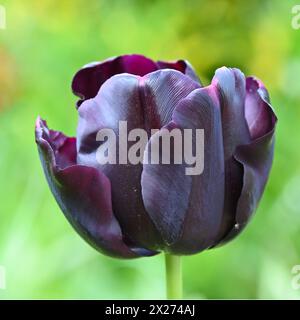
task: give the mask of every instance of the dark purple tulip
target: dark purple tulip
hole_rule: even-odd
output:
[[[77,138],[69,138],[60,132],[49,130],[45,122],[39,118],[36,123],[36,140],[46,177],[53,194],[66,217],[79,234],[98,250],[110,256],[128,258],[152,255],[162,250],[175,254],[193,254],[229,241],[241,232],[255,210],[262,195],[272,163],[276,117],[270,104],[268,93],[262,82],[252,77],[246,78],[240,70],[223,67],[217,70],[210,86],[203,87],[190,64],[182,60],[175,62],[156,62],[139,55],[127,55],[88,65],[77,72],[72,83],[72,91],[81,98],[77,103],[79,118]],[[97,132],[103,128],[112,128],[118,136],[118,121],[127,121],[128,130],[136,128],[144,129],[149,133],[153,128],[205,129],[204,170],[201,175],[184,175],[185,164],[137,164],[100,165],[96,159],[96,151],[100,143],[96,139]],[[147,150],[155,138],[155,134],[148,142]]]

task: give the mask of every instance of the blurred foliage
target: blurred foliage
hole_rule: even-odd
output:
[[[164,279],[163,256],[129,261],[114,260],[100,255],[81,240],[71,228],[61,213],[47,186],[38,157],[33,134],[34,121],[38,114],[47,119],[50,126],[72,136],[76,129],[75,97],[71,94],[70,83],[73,75],[79,67],[88,62],[126,53],[140,53],[156,59],[170,60],[180,58],[189,59],[205,83],[209,82],[215,69],[223,65],[240,67],[247,75],[254,74],[263,80],[268,88],[279,119],[274,166],[266,191],[254,219],[240,237],[226,246],[184,258],[185,298],[300,298],[300,290],[294,290],[291,285],[293,265],[300,264],[300,136],[299,131],[300,109],[300,31],[291,28],[292,8],[298,1],[228,1],[137,1],[121,0],[99,1],[1,0],[7,11],[7,30],[0,30],[0,191],[0,265],[6,266],[7,290],[0,290],[0,298],[164,298]]]

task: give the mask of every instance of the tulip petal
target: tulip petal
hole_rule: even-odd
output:
[[[53,150],[55,150],[56,163],[59,168],[63,169],[72,165],[76,164],[76,159],[77,155],[76,148],[76,137],[67,137],[62,133],[58,131],[49,130],[47,126],[45,121],[38,119],[37,125],[43,128],[44,134],[48,136],[48,142]]]
[[[101,252],[114,257],[123,258],[135,258],[141,255],[153,255],[154,252],[141,248],[131,248],[125,244],[119,224],[112,213],[110,183],[107,177],[99,171],[93,168],[76,164],[74,156],[75,149],[75,138],[69,138],[60,133],[48,129],[45,122],[38,118],[36,125],[36,140],[45,174],[52,192],[56,200],[67,219],[77,232],[90,244],[96,249]]]
[[[115,132],[117,137],[116,141],[117,155],[119,155],[119,139],[124,135],[119,133],[119,121],[127,121],[127,131],[137,128],[144,128],[144,117],[152,117],[151,109],[153,106],[149,105],[148,109],[143,110],[140,102],[139,81],[137,77],[132,75],[124,74],[114,76],[106,81],[95,98],[85,101],[79,109],[79,118],[77,136],[78,163],[96,168],[107,176],[111,181],[113,209],[118,220],[126,237],[130,239],[134,242],[146,246],[159,246],[159,236],[152,222],[145,211],[140,190],[140,185],[141,165],[119,164],[121,163],[100,165],[97,159],[97,150],[101,143],[95,139],[100,129],[110,128]],[[132,142],[128,144],[128,149],[134,144]]]
[[[222,116],[222,125],[224,149],[225,171],[225,194],[224,211],[221,225],[218,236],[216,238],[216,244],[227,234],[234,224],[235,220],[235,214],[238,200],[241,193],[243,182],[243,166],[233,157],[237,146],[249,143],[251,139],[245,115],[246,81],[244,74],[239,69],[222,67],[216,71],[215,75],[212,81],[212,85],[219,99]]]
[[[225,161],[231,158],[235,150],[236,146],[250,142],[250,136],[248,126],[245,117],[245,107],[244,109],[246,93],[246,82],[244,74],[239,69],[222,67],[222,68],[217,69],[211,84],[217,88],[221,107],[224,147],[224,155]]]
[[[234,154],[235,159],[243,166],[243,187],[238,201],[234,225],[220,244],[228,242],[239,234],[244,228],[255,211],[263,193],[269,174],[272,164],[274,149],[274,135],[277,119],[269,102],[268,94],[265,88],[260,81],[252,78],[248,78],[246,103],[245,107],[246,111],[247,120],[252,137],[254,137],[250,143],[238,146]],[[261,122],[258,125],[255,121]]]
[[[212,245],[220,226],[222,214],[224,197],[224,155],[222,138],[221,117],[217,99],[211,87],[207,87],[195,90],[186,98],[180,101],[173,113],[173,122],[168,126],[184,129],[204,129],[204,172],[199,175],[186,175],[185,169],[187,165],[185,163],[181,165],[172,163],[168,165],[160,164],[144,164],[142,175],[142,194],[147,211],[161,233],[165,243],[165,250],[175,254],[190,254],[198,252]],[[147,154],[151,154],[151,145],[156,138],[155,134],[149,142],[147,148]],[[193,147],[197,144],[193,136]]]
[[[142,165],[120,164],[121,163],[100,165],[97,159],[97,150],[100,145],[96,140],[96,136],[100,129],[110,128],[116,133],[117,161],[119,156],[119,140],[122,136],[119,131],[119,121],[127,121],[127,132],[138,128],[146,130],[150,134],[150,129],[159,129],[171,120],[173,110],[177,103],[195,89],[199,87],[197,83],[178,71],[166,69],[154,72],[142,77],[127,74],[115,75],[105,82],[95,98],[84,102],[79,109],[79,119],[77,139],[78,163],[98,168],[110,179],[112,186],[112,199],[114,212],[120,224],[125,235],[135,243],[154,249],[159,248],[162,241],[152,221],[145,210],[141,193],[141,179]],[[135,142],[130,142],[126,151],[131,148]]]
[[[86,65],[75,74],[72,83],[72,89],[74,94],[81,98],[77,104],[78,108],[84,100],[95,97],[103,83],[111,77],[117,74],[126,73],[143,76],[158,69],[156,63],[149,59],[141,55],[125,55],[106,60],[102,62],[97,62]]]
[[[269,100],[267,91],[263,85],[259,80],[252,77],[247,77],[246,82],[247,92],[245,106],[245,115],[248,125],[252,140],[262,136],[272,129],[274,125],[274,117],[273,113],[269,112],[269,108],[265,106],[265,102],[257,92],[259,90],[261,95],[268,101]]]
[[[181,234],[183,224],[186,212],[188,209],[189,201],[192,185],[192,176],[185,176],[185,166],[181,164],[176,164],[171,160],[169,164],[151,164],[151,158],[153,155],[153,146],[158,143],[163,136],[164,140],[173,129],[179,129],[181,133],[183,129],[173,122],[171,122],[153,135],[147,145],[144,155],[144,161],[142,175],[141,179],[143,200],[147,211],[156,227],[159,231],[165,243],[165,249],[174,244]],[[174,154],[174,145],[170,141],[170,154]],[[160,144],[159,149],[161,154],[165,151]]]

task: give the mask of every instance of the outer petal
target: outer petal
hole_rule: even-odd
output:
[[[142,176],[142,185],[143,197],[146,208],[165,241],[165,250],[175,254],[190,254],[198,252],[212,245],[220,226],[222,214],[224,198],[224,153],[223,149],[220,111],[217,105],[219,101],[210,87],[196,90],[178,104],[174,111],[173,122],[168,125],[169,129],[175,128],[186,129],[204,129],[204,170],[202,174],[190,176],[185,174],[186,164],[180,165],[173,163],[169,165],[157,164],[144,164]],[[157,137],[153,136],[147,146],[151,148],[152,143]],[[197,143],[193,139],[193,149]]]
[[[233,157],[237,146],[249,143],[251,139],[245,115],[246,80],[242,72],[237,69],[226,68],[224,67],[217,70],[212,81],[212,87],[218,96],[222,115],[222,125],[224,149],[225,171],[225,197],[223,218],[220,230],[216,239],[216,243],[226,235],[233,226],[235,222],[235,214],[238,200],[240,196],[243,182],[243,166]]]
[[[74,138],[67,138],[61,133],[49,130],[46,125],[42,120],[38,119],[36,125],[36,140],[45,174],[52,192],[64,214],[74,228],[85,240],[102,253],[115,257],[122,258],[134,258],[143,255],[150,255],[155,253],[153,252],[138,248],[130,248],[124,243],[120,227],[112,212],[110,183],[107,177],[99,171],[93,168],[80,165],[76,165],[74,157],[76,151]],[[64,166],[60,167],[61,162]]]
[[[114,75],[125,73],[142,76],[160,69],[173,69],[182,72],[197,82],[200,83],[198,78],[189,62],[183,60],[179,60],[175,62],[166,62],[158,61],[157,63],[146,57],[141,55],[134,54],[132,55],[125,55],[113,58],[100,62],[91,63],[85,66],[76,73],[72,82],[72,89],[75,95],[81,98],[77,103],[78,108],[84,100],[92,98],[96,96],[100,88],[104,82]]]
[[[110,165],[101,165],[97,162],[96,152],[101,142],[96,142],[96,135],[99,130],[105,128],[111,128],[119,137],[119,121],[127,121],[127,130],[139,128],[144,129],[150,133],[150,129],[157,129],[171,121],[173,111],[178,102],[199,86],[196,82],[176,70],[161,70],[139,77],[127,74],[117,75],[106,81],[95,98],[85,101],[79,109],[78,142],[78,162],[87,165],[97,168],[107,175],[112,184],[112,195],[113,209],[125,235],[134,242],[153,249],[160,248],[162,243],[161,238],[152,221],[145,210],[141,193],[141,179],[142,165],[120,164]],[[128,149],[135,143],[128,143]]]
[[[153,150],[155,143],[159,148],[160,162],[166,150],[159,144],[163,136],[164,140],[173,129],[179,129],[182,134],[182,128],[173,122],[171,122],[153,135],[147,145],[144,155],[144,162],[141,180],[142,188],[142,194],[145,207],[154,224],[159,231],[164,241],[163,247],[167,251],[171,250],[168,248],[177,241],[181,235],[185,216],[188,209],[193,180],[191,175],[185,175],[185,168],[188,166],[184,164],[175,164],[171,156],[170,164],[155,164],[151,163],[151,158],[155,152]],[[174,155],[174,145],[170,140],[170,155]]]
[[[223,244],[237,236],[243,229],[254,212],[262,195],[268,178],[272,163],[274,148],[274,135],[277,119],[269,102],[269,97],[265,88],[261,82],[253,78],[247,78],[247,93],[245,109],[246,109],[246,117],[253,140],[249,143],[237,147],[234,155],[236,159],[243,167],[244,174],[243,177],[243,188],[239,199],[235,216],[235,225],[222,241]]]

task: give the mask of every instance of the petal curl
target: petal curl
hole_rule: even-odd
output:
[[[252,140],[264,135],[271,130],[274,125],[274,115],[269,109],[265,102],[269,102],[269,96],[267,91],[262,82],[257,79],[253,77],[248,77],[246,80],[246,84],[247,92],[245,104],[245,117],[248,125]]]
[[[45,122],[38,118],[36,124],[35,134],[39,152],[44,171],[51,190],[56,200],[67,219],[77,232],[91,245],[99,251],[107,255],[120,258],[134,258],[145,255],[151,255],[155,253],[142,248],[131,248],[124,243],[122,233],[118,222],[115,218],[112,211],[110,183],[107,177],[99,171],[93,168],[76,164],[74,157],[75,145],[75,139],[66,137],[61,133],[53,131],[48,129]],[[72,160],[67,162],[66,159],[70,160],[70,154],[72,154]]]

